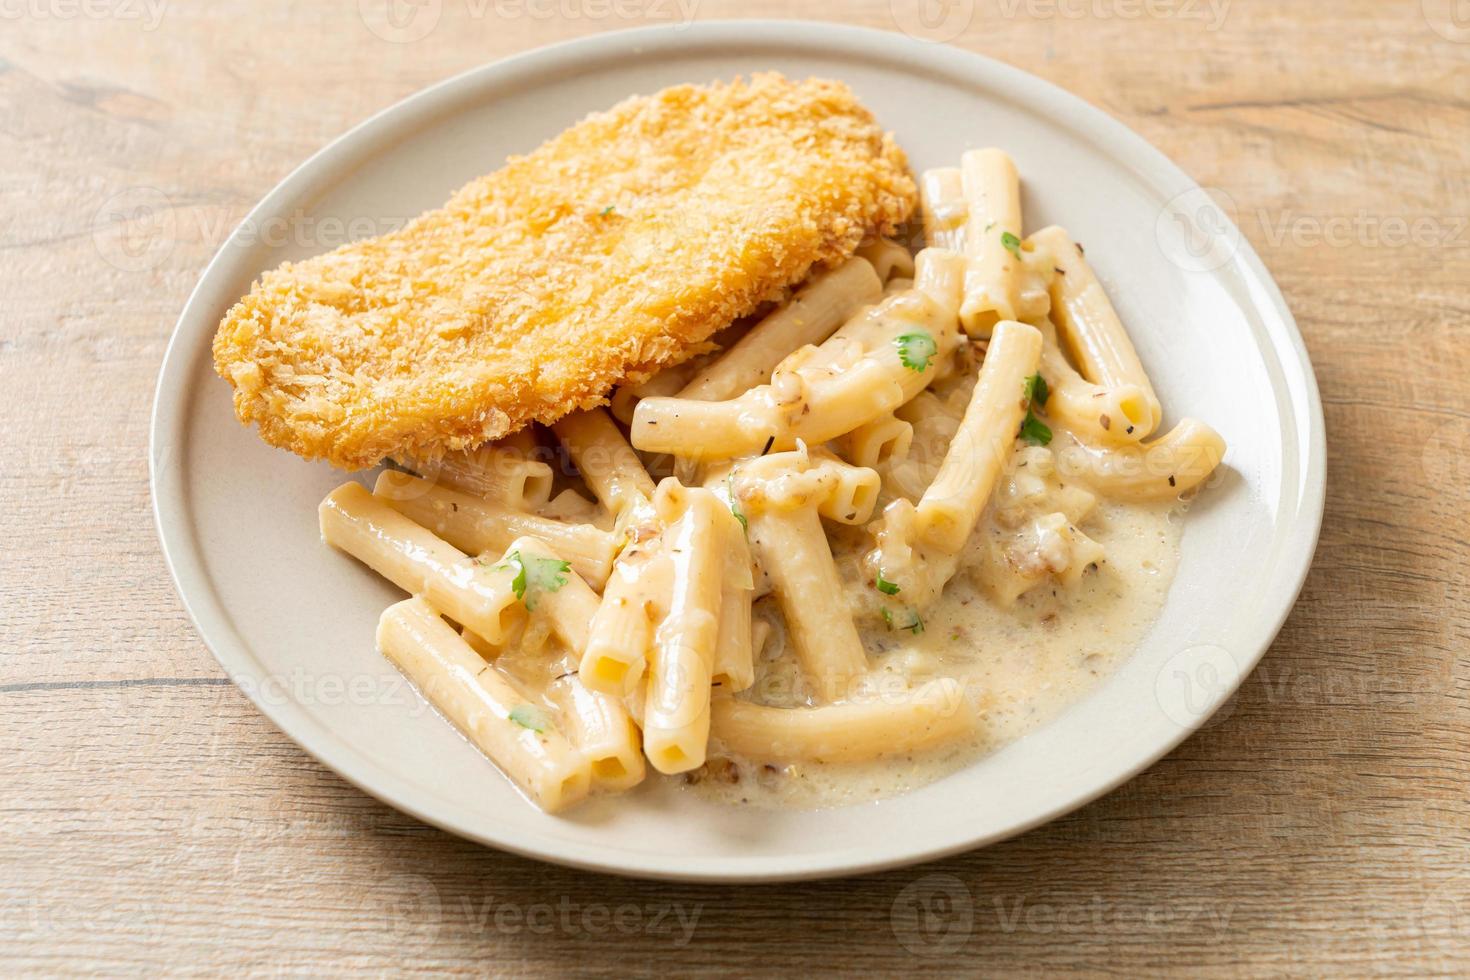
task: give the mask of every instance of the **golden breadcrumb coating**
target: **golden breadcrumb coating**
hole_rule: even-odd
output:
[[[352,470],[401,453],[424,461],[604,402],[611,388],[709,350],[708,337],[803,279],[814,265],[847,258],[867,235],[892,232],[913,210],[916,193],[903,153],[842,83],[817,78],[796,84],[773,72],[726,84],[676,86],[589,117],[538,148],[462,188],[445,207],[422,215],[398,231],[268,272],[223,319],[214,342],[215,369],[233,385],[236,414],[272,444]]]

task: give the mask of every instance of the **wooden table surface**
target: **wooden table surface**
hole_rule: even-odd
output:
[[[1470,546],[1470,10],[1459,0],[950,0],[920,19],[919,0],[800,4],[800,14],[942,37],[1058,82],[1135,128],[1226,201],[1283,289],[1310,347],[1325,404],[1331,465],[1326,517],[1316,562],[1290,621],[1227,715],[1136,780],[1077,813],[1009,842],[925,867],[850,880],[768,887],[703,887],[634,882],[545,866],[462,842],[375,802],[305,756],[228,682],[187,621],[155,542],[145,455],[153,383],[174,321],[206,261],[246,210],[302,159],[354,123],[421,87],[481,63],[572,36],[678,19],[792,15],[776,0],[433,0],[390,23],[380,1],[0,0],[0,418],[6,453],[0,493],[0,972],[481,971],[553,976],[604,971],[831,973],[841,970],[938,973],[1463,974],[1470,970]],[[920,929],[910,913],[934,893],[950,897]],[[136,217],[120,229],[98,219],[123,207]]]

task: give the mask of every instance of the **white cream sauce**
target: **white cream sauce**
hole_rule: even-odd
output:
[[[994,569],[1004,545],[1028,540],[1006,507],[1018,501],[1015,479],[998,489],[984,522],[972,537],[960,569],[934,605],[923,612],[923,632],[892,629],[871,613],[875,597],[870,582],[857,580],[850,554],[864,542],[837,540],[833,549],[850,582],[850,594],[873,670],[892,673],[913,686],[935,677],[955,677],[977,698],[982,716],[975,739],[920,755],[906,755],[856,764],[806,763],[783,765],[718,756],[687,779],[698,793],[727,803],[804,808],[842,805],[899,794],[932,781],[1036,729],[1089,692],[1131,654],[1161,610],[1176,568],[1183,506],[1100,502],[1074,526],[1103,547],[1106,557],[1067,586],[1051,573],[1009,606],[996,597]],[[773,620],[772,636],[758,661],[756,686],[744,695],[763,704],[794,707],[809,703],[773,599],[757,602],[757,614]],[[1053,480],[1042,491],[1031,485],[1029,512],[1076,511],[1076,500]]]

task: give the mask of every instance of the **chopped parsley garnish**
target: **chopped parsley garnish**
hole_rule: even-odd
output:
[[[922,633],[925,627],[922,619],[916,611],[909,610],[908,614],[912,617],[910,622],[902,624],[896,624],[892,613],[886,606],[882,611],[882,616],[886,624],[892,629],[905,629],[916,635]]]
[[[1045,405],[1049,397],[1049,390],[1044,378],[1037,372],[1026,379],[1023,384],[1023,393],[1027,407],[1026,414],[1018,433],[1018,437],[1029,444],[1045,446],[1049,444],[1053,436],[1052,432],[1048,426],[1037,418],[1032,409],[1033,404]]]
[[[888,595],[897,595],[901,590],[900,586],[896,583],[886,580],[881,569],[876,573],[875,586],[879,592]]]
[[[541,591],[556,593],[568,582],[567,576],[571,567],[568,561],[536,556],[523,557],[519,551],[513,551],[493,568],[509,570],[514,569],[516,573],[511,584],[517,599],[523,602],[527,610],[534,610]]]
[[[1048,426],[1042,422],[1029,409],[1021,425],[1018,435],[1022,440],[1030,444],[1045,446],[1049,444],[1053,436],[1052,432]]]
[[[918,331],[897,336],[893,341],[898,351],[902,365],[912,370],[921,372],[926,370],[938,352],[935,340],[928,332]]]
[[[509,714],[509,720],[522,727],[538,733],[543,733],[547,726],[547,721],[543,712],[535,706],[530,704],[519,704]]]
[[[1019,260],[1022,258],[1020,251],[1020,239],[1014,234],[1008,231],[1004,231],[1001,236],[1001,242],[1004,248],[1009,251]]]
[[[615,209],[617,205],[609,205],[600,212],[600,217],[606,217],[610,215]]]
[[[733,484],[733,471],[727,478],[727,490],[729,498],[729,506],[732,514],[741,525],[747,536],[749,531],[747,518],[740,506]]]
[[[1033,403],[1045,406],[1049,398],[1049,388],[1045,379],[1037,372],[1026,379],[1023,386],[1024,396],[1028,403]]]

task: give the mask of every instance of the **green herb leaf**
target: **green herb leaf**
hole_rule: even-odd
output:
[[[615,209],[616,205],[609,205],[600,212],[600,217],[606,217],[612,213]]]
[[[749,532],[748,520],[741,508],[733,486],[733,470],[727,478],[727,491],[729,499],[729,506],[732,514],[741,525],[747,537]]]
[[[522,727],[542,734],[547,729],[547,721],[543,712],[535,706],[530,704],[519,704],[509,714],[509,720]]]
[[[908,614],[912,617],[909,622],[899,625],[895,624],[894,616],[890,609],[884,607],[881,611],[882,617],[890,629],[903,629],[908,630],[915,635],[922,633],[925,628],[924,623],[917,611],[908,610]]]
[[[568,582],[567,576],[571,567],[569,561],[537,556],[523,557],[518,550],[507,555],[504,560],[494,567],[498,569],[515,570],[516,574],[512,580],[511,587],[518,600],[522,601],[528,610],[535,610],[540,592],[557,592]]]
[[[1049,388],[1044,378],[1038,373],[1027,378],[1023,386],[1024,396],[1029,403],[1045,406],[1049,398]]]
[[[893,342],[897,348],[901,362],[906,368],[921,372],[928,368],[932,360],[938,354],[937,345],[932,335],[924,331],[918,331],[897,336]]]
[[[877,573],[875,581],[875,586],[879,592],[888,595],[893,595],[898,594],[901,590],[900,586],[896,583],[886,580],[881,569]]]
[[[1021,241],[1016,235],[1008,231],[1004,231],[1001,236],[1001,242],[1004,248],[1009,251],[1019,260],[1022,258],[1020,251],[1020,247]]]
[[[1028,409],[1017,436],[1029,444],[1047,446],[1052,439],[1053,435],[1049,427],[1042,422]]]

